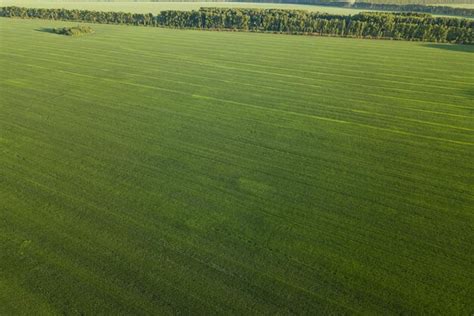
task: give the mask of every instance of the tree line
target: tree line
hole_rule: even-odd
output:
[[[1,7],[0,16],[5,17],[33,18],[113,24],[124,24],[150,26],[215,30],[231,30],[296,34],[305,34],[362,38],[385,39],[474,44],[474,20],[442,17],[433,17],[429,14],[417,13],[364,12],[353,15],[337,15],[299,10],[260,9],[218,8],[202,8],[197,11],[162,11],[159,15],[116,12],[106,12],[83,10],[49,9],[38,9],[14,7]]]

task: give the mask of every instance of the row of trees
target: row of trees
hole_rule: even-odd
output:
[[[336,15],[298,10],[259,9],[217,8],[202,8],[198,11],[162,11],[159,15],[147,14],[136,14],[117,12],[103,12],[83,10],[49,9],[33,9],[14,7],[2,7],[0,11],[0,16],[7,17],[36,18],[56,20],[67,20],[98,23],[119,24],[126,24],[180,28],[188,28],[218,30],[236,30],[260,32],[273,32],[295,34],[309,34],[366,38],[401,39],[406,40],[470,44],[474,43],[474,21],[465,19],[433,17],[429,14],[413,13],[400,13],[366,12],[350,16]]]

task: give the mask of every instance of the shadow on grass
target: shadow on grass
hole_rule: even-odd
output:
[[[474,53],[474,45],[470,45],[452,44],[426,44],[423,46],[427,47],[440,49],[453,51],[470,53]]]
[[[474,89],[470,89],[468,90],[467,90],[466,94],[474,100]],[[474,113],[474,109],[472,109],[471,112]]]
[[[42,32],[44,32],[53,34],[57,34],[58,33],[54,32],[54,28],[47,28],[43,27],[41,28],[35,29],[35,31]]]

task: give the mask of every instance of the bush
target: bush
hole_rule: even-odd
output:
[[[75,27],[52,28],[52,32],[63,35],[72,36],[79,36],[81,35],[94,33],[93,29],[89,26],[77,26]]]

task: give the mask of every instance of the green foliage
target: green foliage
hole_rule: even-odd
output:
[[[53,33],[70,36],[78,36],[86,34],[94,33],[93,29],[89,26],[83,26],[77,25],[79,26],[71,27],[53,28],[52,31]]]
[[[244,33],[181,31],[154,28],[95,25],[96,33],[82,42],[31,30],[69,25],[65,22],[35,20],[0,19],[0,272],[0,315],[280,315],[349,314],[372,315],[469,315],[473,309],[474,276],[472,247],[474,240],[472,167],[474,118],[472,108],[474,80],[472,73],[473,46]]]
[[[56,20],[68,20],[98,23],[121,24],[126,24],[180,28],[190,28],[220,30],[234,30],[296,34],[309,34],[381,39],[399,39],[416,41],[443,42],[469,44],[474,43],[474,21],[465,19],[433,17],[427,14],[417,13],[394,13],[374,12],[362,13],[350,16],[336,15],[298,10],[260,9],[206,8],[202,8],[198,11],[162,11],[159,15],[147,14],[137,14],[117,12],[101,12],[82,10],[48,9],[31,9],[15,7],[2,7],[0,11],[0,16],[7,17],[38,18]]]

